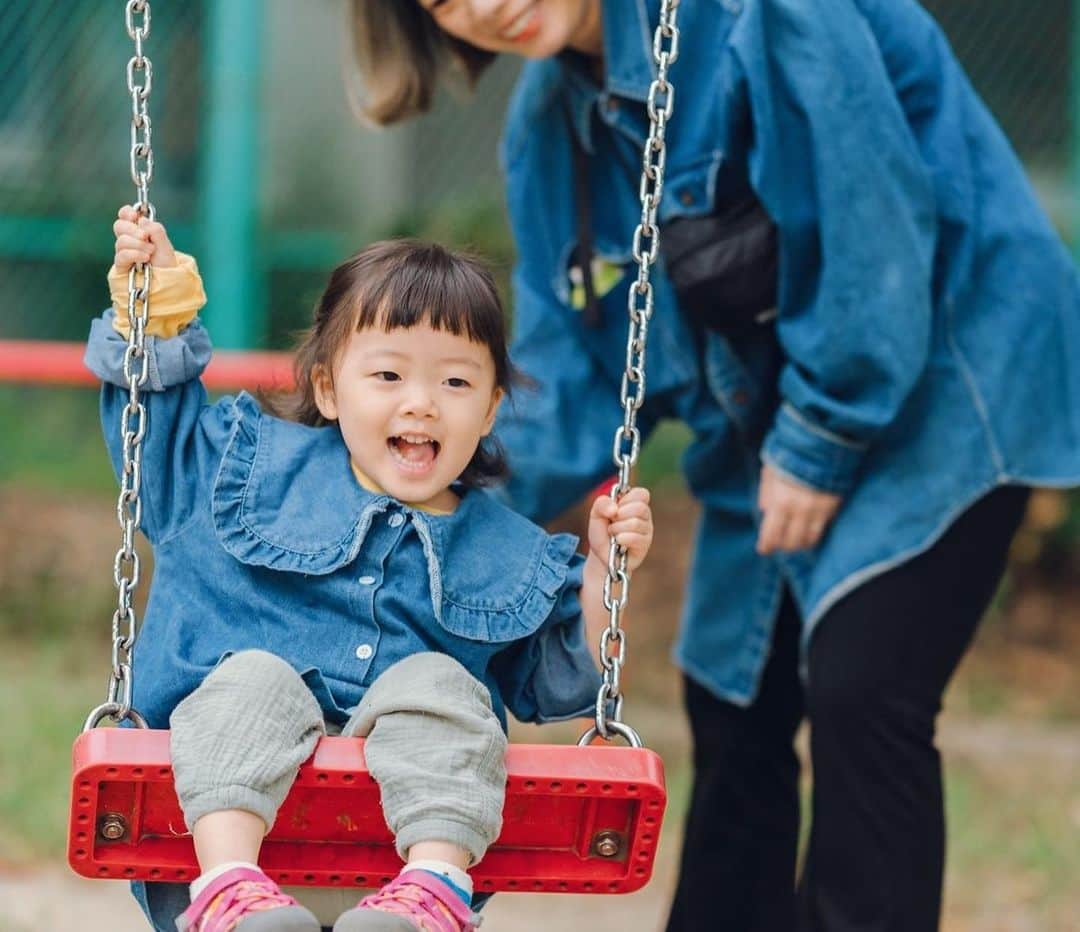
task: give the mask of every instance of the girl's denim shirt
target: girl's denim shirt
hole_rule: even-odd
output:
[[[422,650],[452,655],[489,688],[495,710],[505,726],[507,709],[523,721],[548,721],[590,714],[601,679],[585,637],[579,596],[583,561],[572,535],[550,535],[479,490],[462,490],[458,508],[448,516],[420,512],[390,497],[365,491],[356,480],[338,427],[313,428],[270,417],[245,393],[209,404],[199,377],[212,351],[206,331],[197,319],[175,339],[149,339],[148,428],[143,444],[142,526],[154,550],[155,570],[144,622],[135,647],[134,705],[154,728],[166,728],[171,711],[227,654],[249,648],[269,649],[291,663],[305,679],[329,720],[343,724],[370,684],[394,662]],[[113,330],[111,310],[93,323],[85,360],[102,382],[102,415],[110,456],[119,466],[119,417],[127,396],[121,367],[126,341]]]
[[[778,226],[779,302],[776,324],[739,340],[692,328],[681,314],[661,265],[654,268],[655,310],[649,329],[646,402],[639,415],[646,433],[664,418],[681,418],[694,432],[682,466],[703,508],[675,658],[686,672],[721,698],[746,705],[756,692],[784,585],[789,586],[804,616],[806,633],[846,592],[931,546],[955,517],[997,484],[1072,486],[1080,482],[1080,289],[1072,261],[1039,206],[1014,153],[957,64],[938,26],[914,0],[699,0],[679,6],[679,55],[670,72],[675,91],[659,223],[699,215],[753,192]],[[612,437],[622,418],[618,392],[624,364],[632,235],[640,216],[637,170],[648,131],[647,104],[659,0],[603,0],[605,76],[600,86],[572,55],[526,64],[509,109],[502,147],[509,210],[519,255],[514,277],[515,363],[539,382],[539,391],[503,413],[496,429],[512,460],[508,499],[533,519],[546,520],[613,472]],[[763,460],[803,484],[843,495],[845,503],[822,542],[814,550],[764,558],[755,553],[757,481]],[[588,327],[574,306],[569,267],[577,242],[571,130],[589,155],[588,182],[602,321]]]

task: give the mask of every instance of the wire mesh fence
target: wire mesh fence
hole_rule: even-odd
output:
[[[446,94],[432,115],[401,128],[377,132],[358,123],[349,108],[342,78],[349,70],[345,0],[302,5],[295,0],[248,2],[258,47],[257,98],[238,105],[256,108],[258,146],[247,170],[257,179],[255,204],[235,207],[256,210],[256,267],[246,272],[262,277],[261,309],[229,309],[229,313],[259,312],[264,340],[280,346],[304,320],[329,267],[371,238],[396,233],[421,233],[479,247],[505,266],[510,256],[495,152],[503,108],[517,69],[511,61],[500,62],[482,81],[474,99],[461,102]],[[88,316],[107,300],[103,276],[111,251],[110,222],[118,205],[134,197],[128,169],[130,106],[124,70],[131,51],[120,2],[4,0],[0,16],[0,337],[82,339]],[[1047,205],[1064,229],[1073,203],[1069,181],[1072,0],[927,0],[926,5],[945,27],[961,59],[1028,166]],[[207,111],[214,96],[230,93],[208,59],[216,0],[187,4],[153,3],[153,30],[147,47],[154,66],[152,102],[155,162],[152,198],[180,248],[200,254],[212,240],[203,221],[208,178],[228,156],[208,129]]]

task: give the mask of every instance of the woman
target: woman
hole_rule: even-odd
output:
[[[660,221],[668,275],[656,274],[644,425],[681,417],[695,432],[683,466],[703,509],[676,658],[684,673],[696,773],[670,930],[927,932],[939,923],[944,843],[940,762],[932,739],[942,694],[994,590],[1031,486],[1072,486],[1080,482],[1080,370],[1066,349],[1080,344],[1080,291],[1072,263],[1039,207],[1007,142],[969,85],[936,25],[914,0],[701,0],[679,7],[679,47]],[[632,277],[631,236],[639,215],[638,177],[660,0],[355,0],[357,48],[371,118],[386,124],[425,109],[445,61],[475,77],[495,53],[529,58],[510,106],[502,150],[510,215],[520,257],[514,276],[515,361],[540,382],[538,403],[500,422],[498,433],[511,454],[513,501],[541,521],[559,512],[609,473],[625,342],[626,291]],[[814,777],[812,833],[797,896],[794,881],[799,805],[792,737],[803,715],[809,716]],[[720,248],[702,283],[674,282],[688,242],[691,256]]]

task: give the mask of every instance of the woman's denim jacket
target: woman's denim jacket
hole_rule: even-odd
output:
[[[646,431],[670,416],[687,422],[695,437],[683,460],[687,481],[703,507],[676,658],[684,670],[718,696],[744,705],[754,696],[783,587],[791,587],[808,631],[846,592],[930,546],[960,512],[1000,483],[1069,486],[1080,481],[1080,295],[1075,267],[1042,211],[1010,146],[970,86],[934,21],[912,0],[697,0],[679,6],[679,55],[670,72],[675,89],[659,222],[709,213],[717,205],[755,193],[778,226],[780,258],[777,323],[739,340],[693,329],[682,316],[660,268],[648,343],[647,400],[640,414]],[[514,276],[515,362],[541,384],[497,424],[514,472],[508,498],[533,519],[546,520],[612,472],[612,437],[622,418],[618,392],[624,364],[632,234],[641,214],[635,171],[648,130],[646,109],[659,0],[603,0],[605,77],[601,87],[569,56],[527,64],[510,106],[502,149],[510,214],[520,258]],[[755,554],[757,485],[762,459],[798,482],[844,496],[843,508],[816,549],[768,558]],[[568,269],[576,244],[574,181],[566,105],[588,158],[594,247],[607,277],[600,326],[587,327],[573,303]]]
[[[258,647],[281,655],[303,675],[329,720],[343,724],[372,681],[395,662],[418,651],[438,651],[454,657],[490,689],[495,710],[505,725],[505,707],[523,721],[548,721],[589,713],[599,686],[597,666],[585,641],[579,596],[583,560],[571,535],[550,535],[480,491],[460,489],[461,503],[452,515],[433,515],[363,489],[356,480],[338,427],[313,428],[270,417],[245,393],[209,404],[199,376],[211,356],[208,335],[197,319],[175,339],[149,339],[148,431],[143,442],[142,527],[154,548],[155,570],[144,622],[135,647],[134,705],[154,728],[166,727],[171,711],[227,653]],[[113,330],[110,311],[93,323],[86,363],[103,381],[102,416],[111,459],[119,467],[119,410],[128,400],[121,365],[127,341]]]

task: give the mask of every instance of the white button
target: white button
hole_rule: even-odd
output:
[[[402,514],[395,512],[389,516],[388,523],[391,528],[396,528],[402,525],[405,519]]]
[[[357,658],[361,660],[366,660],[370,658],[374,652],[371,645],[366,643],[358,646],[355,652]]]
[[[371,585],[375,583],[375,577],[370,575],[366,575],[359,578],[358,582],[364,585]]]

